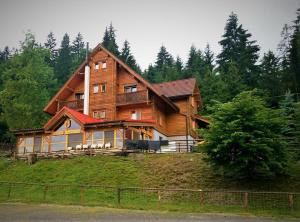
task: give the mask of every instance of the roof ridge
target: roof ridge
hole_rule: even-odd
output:
[[[152,85],[156,85],[170,83],[182,81],[192,80],[196,80],[196,78],[192,77],[189,78],[181,79],[170,81],[163,82],[159,83],[151,83]]]

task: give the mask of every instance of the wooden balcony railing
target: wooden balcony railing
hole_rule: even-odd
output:
[[[147,90],[143,90],[141,91],[126,93],[118,94],[116,100],[117,107],[118,106],[122,105],[135,104],[147,102],[148,99]]]
[[[58,111],[60,110],[65,106],[72,109],[76,110],[81,109],[83,109],[84,100],[82,99],[77,99],[79,100],[67,101],[59,101],[58,104]]]

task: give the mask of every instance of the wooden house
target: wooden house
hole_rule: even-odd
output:
[[[125,149],[125,141],[138,140],[148,140],[152,141],[165,140],[192,140],[197,138],[196,129],[208,124],[207,120],[197,114],[202,105],[200,91],[194,78],[156,84],[151,84],[100,44],[94,49],[63,86],[49,102],[43,110],[53,117],[40,129],[26,129],[13,131],[17,137],[17,149],[19,153],[28,152],[49,152],[66,150],[80,146],[90,147],[101,146],[108,149]]]

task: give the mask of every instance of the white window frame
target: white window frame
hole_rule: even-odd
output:
[[[94,84],[93,87],[93,93],[98,93],[99,91],[99,84]]]

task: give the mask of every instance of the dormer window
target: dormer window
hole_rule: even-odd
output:
[[[95,63],[95,69],[98,70],[99,70],[99,63]]]
[[[127,93],[136,92],[137,90],[137,85],[127,85],[129,86],[124,86],[124,92]]]

